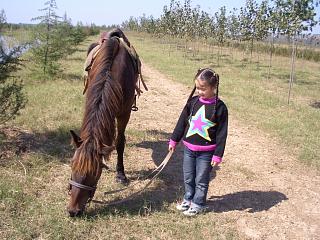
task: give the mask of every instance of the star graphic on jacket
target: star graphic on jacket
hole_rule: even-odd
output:
[[[216,124],[210,121],[211,120],[206,119],[205,114],[205,105],[203,105],[191,119],[190,124],[190,126],[186,135],[186,137],[189,137],[195,134],[197,134],[203,138],[209,141],[211,141],[211,139],[209,136],[208,130],[209,128],[214,126]]]

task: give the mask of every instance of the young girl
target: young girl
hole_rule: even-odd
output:
[[[183,167],[185,192],[183,202],[177,205],[177,209],[181,211],[188,216],[193,216],[205,211],[206,207],[206,200],[210,177],[210,173],[213,167],[217,165],[222,161],[227,137],[228,113],[226,105],[218,97],[219,75],[209,68],[199,69],[195,77],[195,86],[182,112],[169,142],[169,151],[174,151],[176,146],[182,138],[185,145]],[[199,96],[193,96],[196,89]]]

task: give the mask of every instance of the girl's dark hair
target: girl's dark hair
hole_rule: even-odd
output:
[[[214,87],[218,85],[216,84],[219,84],[219,75],[213,71],[213,70],[209,68],[204,68],[206,69],[199,69],[197,75],[196,73],[195,79],[198,78],[207,82],[210,86]]]
[[[216,106],[218,101],[219,83],[219,75],[213,70],[209,68],[199,68],[194,78],[195,81],[198,78],[205,81],[211,86],[216,88],[215,102],[214,109],[212,116],[210,119],[212,122],[215,117],[216,110]],[[194,85],[194,87],[190,95],[189,94],[188,102],[192,98],[196,89],[196,85]]]

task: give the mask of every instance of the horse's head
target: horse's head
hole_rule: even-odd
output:
[[[94,149],[90,147],[90,143],[88,144],[82,141],[80,137],[76,135],[73,131],[71,131],[72,137],[73,142],[76,147],[74,155],[71,162],[72,173],[71,174],[71,178],[69,182],[69,190],[70,200],[67,209],[71,217],[80,216],[83,212],[87,203],[91,201],[95,193],[96,187],[99,179],[101,175],[103,165],[102,160],[103,156],[107,158],[110,154],[114,147],[104,146],[99,151]]]

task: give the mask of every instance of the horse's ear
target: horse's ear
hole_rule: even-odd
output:
[[[72,136],[72,144],[78,148],[82,143],[82,141],[80,137],[72,130],[70,130],[70,132]]]
[[[100,151],[99,153],[104,156],[108,156],[115,148],[115,146],[112,146],[104,145]]]
[[[93,48],[94,49],[97,45],[98,45],[100,44],[96,42],[91,44],[90,45],[87,50],[87,57]]]

